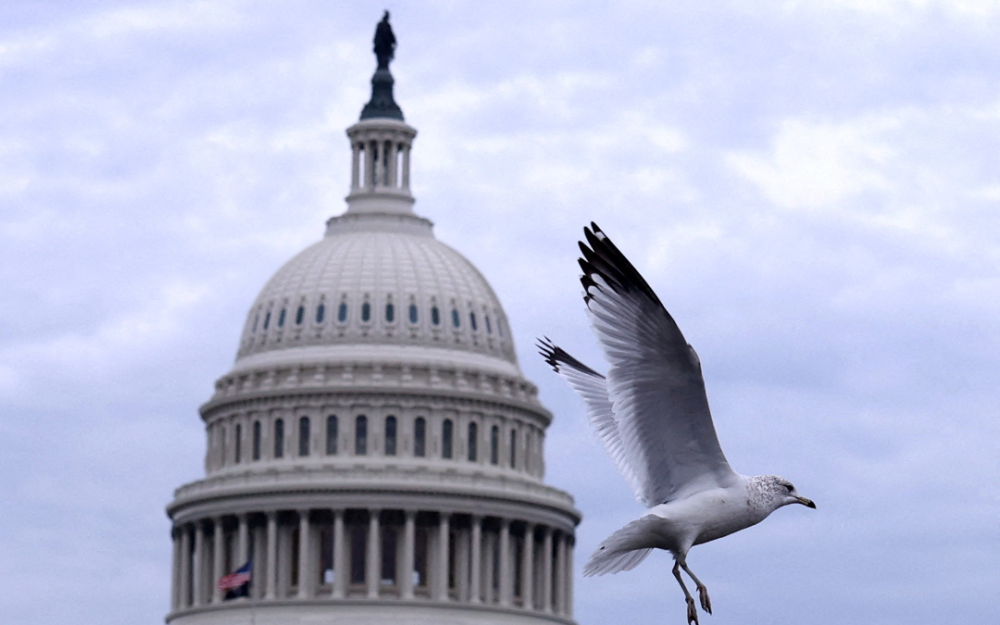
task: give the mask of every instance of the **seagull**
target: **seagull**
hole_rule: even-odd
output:
[[[712,609],[708,590],[689,568],[685,559],[692,546],[709,542],[757,524],[779,508],[794,503],[816,509],[815,503],[801,495],[788,480],[772,475],[748,477],[732,471],[719,444],[709,408],[699,358],[649,284],[594,222],[584,230],[586,243],[580,241],[583,295],[589,318],[610,367],[606,376],[594,371],[544,337],[537,345],[543,358],[584,400],[589,422],[614,463],[647,511],[603,541],[583,568],[584,576],[611,574],[634,569],[655,549],[669,550],[674,559],[673,574],[685,595],[688,625],[698,625],[698,608],[681,575],[682,569],[695,584],[702,609],[711,615]]]

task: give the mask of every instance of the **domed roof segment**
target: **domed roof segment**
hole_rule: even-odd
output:
[[[411,214],[346,214],[329,220],[326,236],[287,262],[266,284],[251,308],[244,330],[237,365],[246,359],[259,362],[265,352],[317,346],[403,345],[472,353],[508,362],[504,369],[518,366],[504,311],[493,290],[476,268],[462,255],[433,237],[430,221]]]

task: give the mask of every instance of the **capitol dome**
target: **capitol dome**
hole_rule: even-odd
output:
[[[435,239],[430,221],[414,213],[410,184],[410,151],[417,131],[406,123],[394,98],[388,65],[394,40],[386,15],[375,37],[380,66],[372,79],[373,93],[359,120],[347,130],[353,157],[346,212],[327,221],[325,237],[288,261],[267,282],[248,310],[234,366],[216,381],[214,394],[199,410],[206,431],[205,477],[177,488],[167,510],[172,522],[173,562],[170,625],[221,625],[250,622],[266,625],[341,622],[442,625],[538,623],[572,625],[573,534],[580,517],[570,495],[545,483],[544,441],[552,416],[539,402],[536,388],[520,371],[504,309],[483,275],[456,251]]]
[[[305,347],[371,344],[418,346],[474,353],[516,363],[505,316],[496,295],[478,270],[457,252],[434,238],[430,221],[411,214],[348,214],[329,220],[325,237],[287,262],[267,283],[251,308],[243,332],[238,359],[261,360],[267,352]]]

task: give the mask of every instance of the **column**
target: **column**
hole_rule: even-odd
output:
[[[575,537],[568,535],[566,537],[566,570],[564,590],[565,594],[565,610],[564,612],[566,616],[572,617],[573,613],[573,583],[574,579],[573,558],[573,542],[575,542]]]
[[[469,532],[464,529],[456,532],[455,557],[454,565],[455,569],[456,593],[459,601],[464,603],[469,601],[469,540],[470,536]]]
[[[525,529],[525,534],[522,554],[521,577],[521,590],[522,606],[526,609],[533,609],[533,579],[534,557],[534,524],[527,523]]]
[[[541,581],[542,585],[542,608],[544,612],[552,612],[552,606],[552,528],[547,526],[544,530],[544,534],[542,550],[542,577]]]
[[[402,169],[403,167],[401,187],[408,190],[410,185],[410,152],[411,146],[405,143],[404,147]]]
[[[190,532],[187,526],[181,527],[181,558],[179,580],[180,591],[179,598],[179,607],[185,608],[191,605],[191,545]]]
[[[277,583],[277,511],[269,511],[267,514],[267,550],[266,554],[267,560],[266,573],[266,583],[265,600],[275,600]]]
[[[205,547],[204,526],[199,523],[195,523],[195,541],[193,571],[193,605],[197,606],[204,603],[204,592],[203,592],[205,572],[204,568],[205,564],[205,559],[204,555]]]
[[[223,526],[221,517],[215,517],[213,520],[214,529],[213,540],[213,560],[212,589],[212,603],[220,603],[222,600],[222,594],[217,581],[225,574],[224,567],[224,537]]]
[[[495,578],[496,568],[495,555],[496,535],[491,532],[484,533],[483,540],[483,572],[482,581],[484,602],[488,604],[496,603],[498,598],[495,593],[497,580]]]
[[[381,553],[380,510],[373,509],[369,511],[369,523],[367,541],[365,570],[366,578],[366,594],[369,599],[374,599],[378,597],[381,574]]]
[[[415,521],[416,511],[410,510],[405,510],[405,520],[403,549],[402,570],[397,573],[397,577],[401,586],[401,597],[404,599],[410,599],[414,598],[413,585],[414,555],[415,545]]]
[[[482,544],[482,517],[474,514],[472,517],[471,538],[470,573],[470,602],[474,604],[480,603],[481,599],[481,574],[482,564],[481,560]]]
[[[510,552],[510,533],[509,531],[510,521],[505,518],[501,520],[499,539],[499,605],[506,606],[510,604],[512,592],[512,572]]]
[[[178,530],[173,527],[171,532],[172,544],[172,560],[171,583],[171,601],[170,606],[172,611],[177,609],[179,605],[180,587],[180,568],[181,564],[180,537]]]
[[[338,599],[344,599],[347,580],[349,576],[346,563],[348,548],[346,544],[346,535],[344,523],[344,510],[334,510],[333,547],[334,551],[333,555],[334,571],[333,598]]]
[[[352,141],[352,158],[351,181],[351,189],[353,190],[357,188],[359,184],[359,166],[360,144]]]
[[[252,559],[249,553],[248,526],[247,514],[239,514],[238,519],[237,548],[236,562],[235,567],[242,566]]]
[[[437,591],[437,599],[441,601],[448,601],[449,593],[449,515],[446,513],[441,513],[439,519],[438,562],[437,572],[439,577]]]
[[[375,141],[367,141],[365,148],[365,161],[366,159],[365,176],[366,180],[365,185],[367,188],[374,189],[376,178],[376,152],[377,150]]]
[[[298,510],[299,522],[299,543],[298,566],[298,591],[297,595],[299,599],[305,599],[311,596],[310,580],[311,581],[309,561],[310,549],[310,531],[309,510]]]
[[[394,188],[398,187],[397,158],[397,149],[398,143],[395,141],[390,141],[386,143],[387,150],[386,154],[388,162],[387,175],[386,183],[390,188]]]
[[[555,611],[559,614],[565,614],[566,610],[565,600],[566,596],[565,590],[566,586],[566,535],[561,532],[556,545],[557,552],[556,557],[555,584]]]

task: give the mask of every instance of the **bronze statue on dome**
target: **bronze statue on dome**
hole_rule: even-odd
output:
[[[386,10],[381,21],[377,25],[374,38],[374,52],[377,58],[379,71],[383,69],[388,70],[389,63],[394,57],[394,49],[396,45],[396,40],[389,21],[389,11]]]

